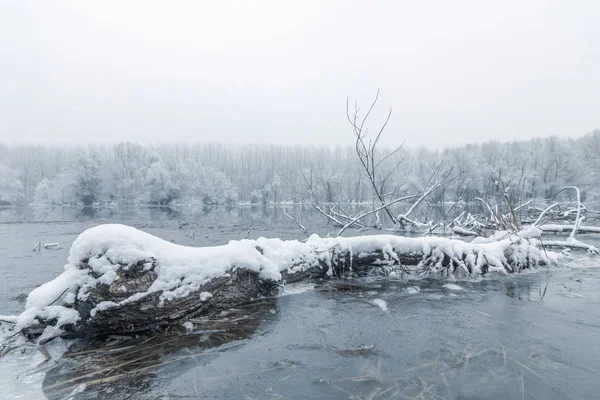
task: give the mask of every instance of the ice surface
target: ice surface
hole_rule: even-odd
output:
[[[42,384],[46,371],[56,364],[56,360],[66,351],[66,346],[64,341],[60,340],[55,340],[45,345],[45,346],[52,358],[50,361],[46,361],[42,353],[37,350],[35,346],[31,346],[24,343],[13,344],[16,348],[8,353],[0,359],[0,398],[5,399],[19,399],[28,400],[47,399],[42,390]]]

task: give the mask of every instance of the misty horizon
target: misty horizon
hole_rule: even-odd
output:
[[[301,202],[318,191],[329,201],[341,202],[368,201],[372,196],[354,145],[349,143],[332,148],[310,145],[220,144],[165,143],[145,146],[130,142],[116,144],[80,147],[0,146],[0,205],[90,206],[123,205],[215,205],[243,203],[261,203]],[[474,201],[478,198],[490,198],[495,191],[492,176],[502,176],[513,189],[509,195],[516,203],[532,199],[552,199],[566,186],[574,184],[580,188],[583,199],[600,202],[600,193],[597,188],[600,145],[600,129],[577,139],[552,138],[506,143],[494,142],[439,150],[422,147],[418,149],[402,148],[397,153],[386,147],[376,148],[373,153],[376,164],[385,170],[385,177],[378,185],[388,186],[394,195],[403,196],[416,187],[423,187],[437,168],[441,168],[454,177],[429,200],[434,202],[455,201]]]
[[[223,141],[219,140],[192,140],[188,141],[180,140],[172,141],[164,140],[148,141],[131,139],[100,142],[89,140],[63,142],[29,141],[12,142],[8,141],[0,141],[0,147],[13,148],[24,148],[32,146],[39,146],[50,149],[75,149],[98,148],[109,148],[115,145],[124,144],[135,144],[150,148],[174,145],[187,145],[194,146],[215,145],[229,147],[249,146],[259,148],[266,146],[271,146],[287,148],[301,147],[334,150],[340,148],[353,148],[356,140],[351,131],[348,131],[345,141],[332,144],[324,144],[298,141],[297,143],[265,142],[256,143],[250,140]],[[475,140],[463,143],[443,145],[442,146],[421,144],[411,144],[406,140],[399,138],[397,142],[393,142],[388,138],[382,147],[384,151],[400,146],[408,151],[416,151],[427,149],[435,151],[440,150],[457,150],[472,146],[483,146],[496,143],[505,145],[526,143],[536,140],[566,139],[577,140],[596,133],[599,129],[594,129],[587,132],[567,137],[556,135],[539,136],[528,138],[519,137],[514,139],[496,138],[491,138],[483,140]]]

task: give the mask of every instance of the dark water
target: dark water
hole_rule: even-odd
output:
[[[600,392],[599,370],[600,296],[598,292],[600,268],[549,271],[509,278],[489,279],[477,282],[459,282],[447,288],[438,280],[408,282],[378,281],[335,281],[319,284],[311,290],[250,304],[216,321],[198,321],[195,332],[187,336],[145,337],[106,347],[97,344],[91,348],[75,346],[47,372],[43,383],[45,394],[52,399],[62,398],[85,382],[87,389],[74,398],[155,399],[202,398],[231,399],[305,398],[358,399],[597,399]]]
[[[268,205],[248,205],[242,206],[172,207],[82,207],[0,207],[0,223],[76,222],[90,221],[121,222],[127,221],[153,223],[179,221],[207,224],[225,224],[229,225],[250,224],[257,224],[266,226],[295,225],[285,215],[282,206]],[[318,220],[313,216],[314,212],[310,211],[308,206],[304,206],[306,210],[301,214],[302,218],[312,223],[320,224]],[[294,208],[289,205],[290,214]]]
[[[164,385],[164,395],[204,398],[330,398],[519,399],[597,399],[600,392],[599,367],[600,310],[597,291],[599,272],[586,270],[545,273],[509,279],[491,280],[460,285],[464,290],[448,290],[436,282],[417,282],[420,292],[409,294],[403,282],[354,282],[352,288],[345,283],[332,283],[303,294],[280,298],[277,302],[277,319],[265,326],[263,333],[239,347],[226,352],[205,366],[198,366]],[[385,311],[371,303],[374,298],[384,299],[389,310]],[[543,300],[539,289],[547,284]]]
[[[491,277],[477,281],[446,282],[433,279],[408,282],[371,279],[317,282],[314,287],[300,286],[287,288],[292,294],[249,304],[215,320],[197,320],[192,334],[109,339],[100,343],[73,342],[65,355],[44,364],[34,347],[12,352],[0,360],[0,389],[8,398],[143,399],[215,398],[220,399],[303,399],[308,398],[357,399],[600,399],[600,262],[576,253],[555,269],[508,277]],[[0,315],[21,312],[23,304],[15,297],[58,275],[66,261],[69,245],[81,231],[105,219],[87,217],[75,222],[21,222],[0,225],[0,266],[4,280],[0,292]],[[304,234],[284,217],[268,217],[248,210],[202,218],[146,219],[135,216],[115,218],[177,243],[199,246],[221,244],[236,238],[266,236],[298,239]],[[61,250],[31,251],[37,241],[61,243]],[[54,343],[50,353],[63,354],[65,344]],[[327,233],[329,226],[315,222],[320,233]]]

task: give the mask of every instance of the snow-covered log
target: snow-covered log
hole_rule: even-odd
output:
[[[559,224],[545,224],[538,227],[545,233],[568,233],[572,232],[576,225],[571,225],[567,224],[563,225]],[[576,229],[576,233],[586,234],[590,233],[594,233],[596,234],[600,233],[600,227],[596,226],[587,226],[579,225]]]
[[[566,250],[586,250],[589,254],[594,255],[600,255],[600,249],[599,249],[592,245],[585,243],[573,238],[568,238],[567,240],[557,241],[544,241],[543,244],[545,247],[552,248],[560,248]]]
[[[103,335],[158,330],[181,326],[191,318],[218,313],[262,296],[274,295],[282,284],[303,280],[369,274],[400,276],[409,274],[462,275],[483,275],[490,272],[511,273],[551,263],[555,254],[538,249],[538,240],[530,237],[513,237],[488,243],[469,243],[459,240],[435,237],[409,238],[391,235],[325,238],[314,235],[304,242],[294,240],[266,239],[232,241],[223,246],[196,248],[174,244],[128,226],[111,224],[94,227],[83,232],[72,245],[65,271],[55,279],[33,290],[28,297],[25,311],[17,317],[2,317],[15,323],[13,330],[31,336],[41,335],[40,342],[59,335]]]
[[[452,228],[452,232],[457,235],[465,237],[476,237],[480,235],[476,232],[457,226],[456,226]]]

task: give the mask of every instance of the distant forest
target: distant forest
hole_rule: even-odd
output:
[[[0,146],[0,205],[173,205],[177,204],[204,205],[230,204],[239,202],[262,203],[300,202],[306,200],[309,187],[325,201],[338,202],[372,202],[372,191],[357,158],[353,144],[349,137],[349,144],[332,148],[307,145],[297,146],[256,144],[248,145],[227,145],[218,143],[141,145],[133,143],[79,147],[58,147],[35,145]],[[576,185],[581,189],[583,200],[600,202],[600,129],[576,139],[567,139],[552,137],[506,143],[496,141],[440,150],[404,148],[382,163],[382,169],[392,171],[385,184],[398,196],[423,188],[433,169],[443,161],[455,178],[429,197],[428,201],[435,202],[462,200],[471,203],[476,197],[487,198],[495,195],[494,177],[501,173],[503,181],[509,185],[511,198],[516,201],[540,198],[551,199],[564,185]],[[391,149],[380,148],[375,160],[381,160]],[[399,168],[393,168],[401,160]]]

